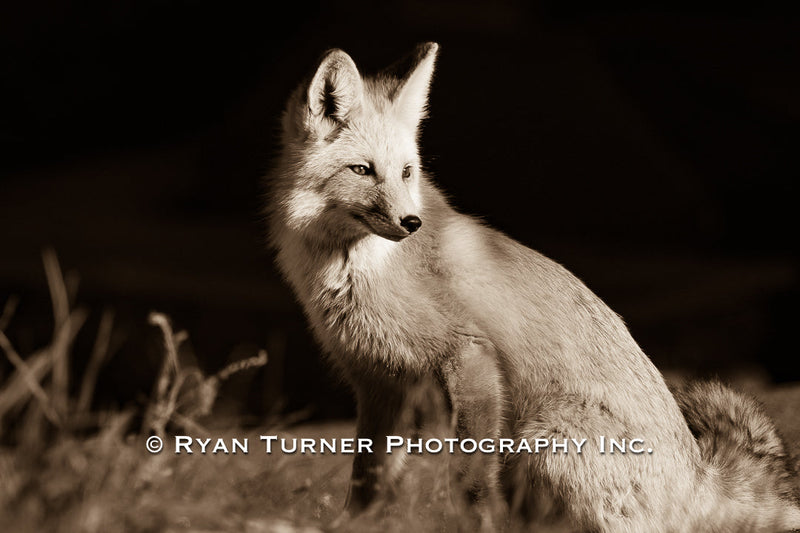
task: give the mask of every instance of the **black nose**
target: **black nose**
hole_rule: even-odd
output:
[[[411,215],[401,218],[400,225],[404,228],[410,233],[413,233],[421,227],[422,223],[421,219],[418,216]]]

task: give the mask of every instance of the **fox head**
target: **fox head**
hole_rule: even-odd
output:
[[[408,67],[399,75],[387,72],[371,77],[362,76],[350,56],[340,49],[331,50],[324,55],[310,81],[301,84],[291,97],[283,121],[283,151],[279,174],[276,178],[277,207],[286,226],[304,234],[310,239],[319,238],[337,242],[352,242],[360,237],[372,234],[394,241],[400,241],[418,230],[424,222],[421,216],[421,173],[417,139],[420,122],[425,116],[429,89],[438,47],[437,43],[426,43],[418,46]]]

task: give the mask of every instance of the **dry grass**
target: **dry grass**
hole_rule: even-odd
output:
[[[210,434],[196,421],[211,412],[220,382],[237,372],[266,364],[268,355],[263,350],[255,357],[235,362],[214,375],[206,377],[196,366],[181,367],[178,356],[179,345],[189,336],[184,331],[174,332],[165,314],[152,313],[148,320],[161,330],[164,343],[164,362],[139,429],[132,427],[136,412],[91,412],[90,407],[99,371],[108,357],[108,348],[113,326],[113,313],[108,309],[102,314],[92,354],[75,397],[70,397],[69,370],[72,343],[89,313],[83,308],[72,309],[78,280],[62,275],[55,253],[46,249],[43,258],[52,301],[55,328],[50,344],[26,357],[20,355],[4,332],[13,318],[18,301],[13,296],[5,304],[0,319],[0,348],[16,371],[0,386],[0,436],[11,445],[0,449],[0,531],[134,531],[206,529],[242,531],[252,517],[239,493],[254,473],[264,469],[263,457],[179,456],[171,453],[149,454],[143,445],[147,436],[156,434],[167,440],[169,432],[183,432],[199,437]],[[253,498],[253,516],[257,508]]]
[[[236,372],[267,364],[267,352],[236,362],[208,377],[195,366],[182,366],[178,354],[189,334],[174,330],[167,316],[154,311],[148,321],[160,330],[163,341],[163,362],[148,404],[143,411],[93,412],[90,408],[100,369],[107,360],[114,319],[111,309],[102,313],[90,359],[78,387],[69,387],[71,345],[88,316],[88,309],[73,308],[78,279],[63,276],[54,252],[48,250],[42,254],[53,304],[54,328],[51,343],[26,357],[20,355],[4,332],[13,318],[17,300],[10,297],[0,315],[0,348],[16,370],[0,387],[0,438],[13,444],[0,450],[0,531],[29,532],[109,532],[198,531],[265,532],[321,531],[337,518],[344,502],[353,455],[266,454],[258,434],[278,434],[282,437],[340,438],[353,436],[354,427],[348,422],[291,428],[292,417],[258,432],[233,429],[210,432],[199,421],[211,412],[220,383]],[[339,525],[341,531],[457,530],[464,513],[451,505],[443,482],[446,465],[439,459],[411,458],[409,471],[395,501],[370,514]],[[250,454],[174,454],[171,446],[174,434],[250,441]],[[162,437],[166,445],[162,453],[150,454],[144,444],[150,434]]]

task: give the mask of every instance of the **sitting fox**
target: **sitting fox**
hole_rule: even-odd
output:
[[[425,115],[438,44],[420,44],[403,71],[390,70],[373,77],[362,76],[350,56],[340,50],[327,51],[312,77],[294,92],[283,117],[282,150],[271,178],[267,213],[278,265],[303,307],[314,334],[332,364],[352,386],[357,402],[357,436],[374,440],[374,452],[355,456],[346,508],[348,515],[358,514],[391,488],[403,468],[396,454],[385,454],[385,436],[412,430],[406,411],[426,396],[418,391],[431,387],[439,391],[456,435],[462,438],[562,439],[643,438],[652,454],[602,454],[597,446],[585,446],[581,454],[474,454],[458,463],[458,475],[484,528],[491,529],[492,510],[498,502],[517,519],[534,526],[558,525],[572,531],[623,532],[781,531],[800,527],[800,516],[790,460],[773,424],[751,400],[716,383],[692,386],[673,395],[660,374],[629,333],[621,319],[565,268],[475,219],[455,211],[423,171],[418,150],[419,127]]]

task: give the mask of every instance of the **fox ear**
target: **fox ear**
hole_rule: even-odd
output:
[[[416,128],[421,120],[426,117],[429,88],[433,73],[438,49],[438,44],[434,42],[429,42],[418,45],[413,55],[411,68],[401,80],[394,98],[395,108],[401,118]]]
[[[322,59],[318,68],[309,85],[307,95],[307,105],[309,125],[324,119],[330,119],[336,122],[344,122],[351,111],[360,104],[362,93],[362,80],[357,68],[350,56],[342,50],[335,49],[326,53]]]

